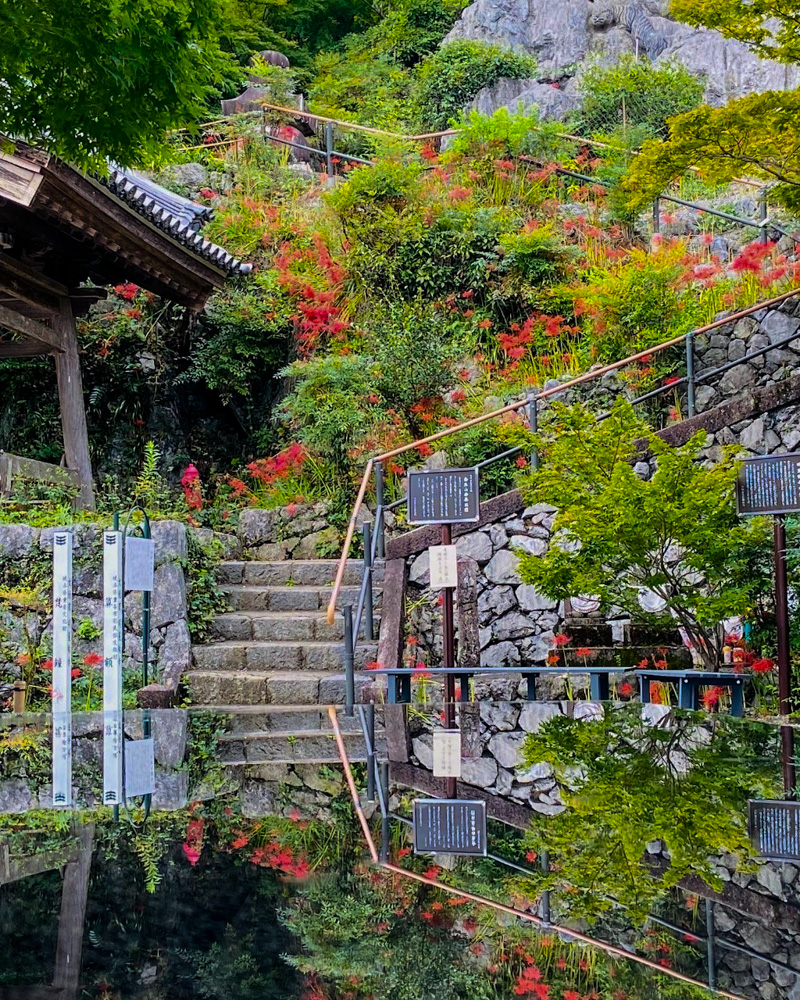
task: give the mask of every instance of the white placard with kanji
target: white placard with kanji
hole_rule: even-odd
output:
[[[53,638],[52,699],[53,733],[53,807],[68,807],[72,805],[72,729],[71,706],[72,638],[73,536],[70,530],[55,530],[53,538]]]
[[[461,733],[457,730],[433,730],[433,777],[461,777]]]
[[[439,546],[433,546],[429,549],[430,563],[430,587],[434,590],[439,590],[447,588],[455,588],[457,584],[457,551],[455,545],[443,545]]]
[[[103,538],[103,629],[104,651],[103,686],[103,720],[104,734],[103,757],[103,800],[105,805],[119,805],[122,799],[123,763],[122,672],[123,640],[123,537],[120,531],[105,531]]]

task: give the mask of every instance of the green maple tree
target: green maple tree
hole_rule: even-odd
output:
[[[633,165],[624,186],[630,197],[630,207],[638,207],[660,193],[671,181],[693,166],[711,183],[724,183],[744,174],[773,184],[774,197],[792,210],[800,207],[800,89],[748,95],[718,109],[706,105],[670,119],[668,140],[647,142]],[[687,23],[717,31],[747,45],[760,56],[788,64],[800,63],[800,10],[794,0],[672,0],[672,15]]]

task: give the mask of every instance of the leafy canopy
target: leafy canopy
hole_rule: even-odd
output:
[[[696,718],[676,716],[663,724],[653,724],[642,718],[642,706],[606,707],[602,718],[590,721],[556,716],[527,738],[521,751],[525,765],[551,764],[566,810],[557,815],[537,818],[527,837],[535,851],[549,850],[554,874],[549,876],[551,888],[566,890],[572,915],[593,917],[619,904],[635,919],[643,920],[657,901],[686,876],[696,875],[717,891],[723,887],[713,863],[713,856],[726,851],[747,862],[751,854],[747,837],[746,800],[775,794],[779,786],[779,757],[774,731],[766,726],[754,726],[723,717],[699,725]],[[647,844],[660,840],[671,861],[662,878],[655,877],[648,863]]]
[[[651,432],[620,396],[607,419],[598,423],[594,414],[581,405],[556,407],[555,422],[538,438],[543,464],[522,486],[528,503],[548,503],[557,509],[553,542],[545,556],[519,555],[522,579],[552,599],[589,595],[598,596],[605,608],[621,608],[635,619],[667,624],[676,620],[708,666],[714,668],[721,662],[720,622],[747,614],[761,589],[759,573],[752,568],[766,536],[766,522],[760,519],[740,520],[735,510],[734,488],[738,465],[730,453],[710,468],[700,463],[705,434],[696,434],[684,447],[672,448]],[[646,446],[657,457],[657,469],[650,479],[640,479],[632,466]],[[657,598],[664,609],[658,613],[644,611],[640,600],[646,595]]]
[[[104,169],[106,157],[126,166],[150,162],[162,152],[165,130],[188,124],[201,113],[205,101],[230,63],[219,47],[218,33],[226,9],[223,0],[21,0],[0,6],[0,130],[42,145],[78,165]]]
[[[800,90],[752,94],[717,109],[706,105],[671,119],[669,139],[665,142],[648,142],[633,165],[625,188],[630,194],[630,207],[638,207],[662,191],[667,184],[694,165],[710,183],[726,183],[742,173],[775,183],[774,196],[793,211],[800,207]],[[761,56],[787,63],[800,63],[800,36],[797,4],[792,0],[673,0],[671,10],[674,16],[690,24],[719,31],[725,36],[745,43]]]

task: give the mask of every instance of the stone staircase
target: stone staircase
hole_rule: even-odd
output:
[[[345,702],[345,679],[343,665],[343,620],[340,613],[332,626],[325,619],[337,565],[335,560],[286,560],[272,562],[250,561],[221,562],[217,575],[231,610],[215,617],[211,642],[193,647],[193,667],[184,678],[192,697],[194,712],[211,712],[227,718],[226,731],[219,741],[222,762],[232,766],[265,763],[335,763],[339,757],[326,706]],[[340,722],[351,759],[364,761],[367,755],[358,717],[347,719],[340,713]],[[357,605],[363,570],[360,559],[347,563],[339,605]],[[377,643],[364,640],[363,629],[356,653],[357,670],[377,656]],[[380,567],[376,567],[375,600],[380,601]]]

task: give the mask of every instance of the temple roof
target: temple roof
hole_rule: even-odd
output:
[[[251,265],[245,264],[197,232],[213,216],[210,208],[174,194],[136,172],[113,167],[107,177],[99,178],[83,173],[55,157],[17,141],[12,152],[0,153],[0,257],[33,269],[64,286],[73,287],[90,282],[99,285],[131,281],[155,293],[196,310],[202,308],[209,294],[231,275],[250,272]]]

